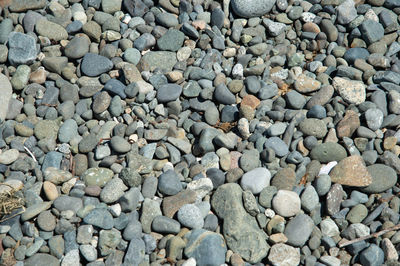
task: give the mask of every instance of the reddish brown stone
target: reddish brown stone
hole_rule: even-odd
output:
[[[337,183],[348,186],[361,187],[369,186],[372,182],[372,177],[368,171],[364,161],[361,156],[357,155],[353,155],[343,159],[334,167],[330,173],[331,178],[332,182]]]
[[[344,117],[338,124],[337,127],[337,136],[340,138],[347,137],[351,137],[352,135],[355,131],[360,125],[360,120],[358,114],[352,110],[347,110]]]
[[[260,104],[260,100],[256,97],[254,95],[250,95],[250,94],[244,97],[241,102],[241,106],[245,106],[244,105],[251,107],[252,109],[256,109],[259,105]]]
[[[183,205],[188,204],[194,203],[196,200],[196,192],[192,190],[186,189],[173,196],[168,197],[164,198],[162,207],[164,215],[170,218],[172,218],[174,215]]]

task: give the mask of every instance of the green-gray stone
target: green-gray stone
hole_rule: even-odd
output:
[[[83,181],[84,181],[87,186],[98,186],[102,187],[110,180],[111,180],[114,174],[112,170],[106,168],[96,167],[94,168],[90,168],[87,170],[85,172],[82,176]]]
[[[380,193],[385,191],[391,188],[396,184],[397,180],[397,175],[395,171],[395,170],[388,166],[383,164],[373,164],[375,165],[368,166],[367,169],[370,174],[372,177],[372,183],[368,186],[364,188],[361,188],[362,191],[368,193]]]
[[[313,148],[310,154],[312,159],[317,160],[322,163],[327,163],[333,161],[339,161],[343,159],[347,156],[347,153],[344,147],[337,143],[331,142],[328,142],[320,144]]]
[[[271,204],[273,196],[277,193],[278,189],[276,187],[272,186],[267,186],[269,187],[266,187],[260,192],[259,197],[259,204],[264,207],[267,208],[271,208],[272,206],[272,204]]]
[[[368,214],[368,209],[362,204],[358,204],[351,209],[347,215],[346,218],[349,222],[353,224],[356,223],[361,223]]]
[[[58,123],[54,120],[41,120],[35,125],[34,132],[35,136],[40,140],[46,138],[51,138],[56,139],[58,133],[59,127]]]
[[[28,83],[31,71],[30,67],[26,65],[21,65],[17,67],[16,71],[11,79],[11,82],[13,89],[19,91],[23,89],[27,83]]]
[[[117,230],[116,229],[112,229],[110,230],[101,230],[99,236],[99,248],[102,256],[105,256],[111,254],[116,248],[121,241],[122,239],[121,233]]]
[[[157,68],[162,69],[166,71],[171,71],[176,63],[177,61],[176,57],[176,53],[167,51],[151,51],[143,55],[138,65],[139,70],[142,71],[153,71]]]
[[[180,47],[181,48],[184,41],[185,34],[180,31],[175,29],[169,29],[163,36],[157,40],[157,45],[160,50],[165,51],[174,51],[172,52],[178,51]]]
[[[49,21],[46,19],[41,19],[36,23],[35,28],[37,33],[41,36],[47,37],[51,40],[57,41],[64,40],[68,38],[68,34],[64,27],[60,25],[53,22]]]
[[[217,214],[223,221],[223,233],[229,248],[234,252],[239,254],[242,258],[251,263],[257,263],[266,256],[269,250],[269,246],[266,241],[266,235],[258,226],[257,220],[245,211],[242,202],[242,195],[243,191],[239,185],[235,183],[229,183],[221,186],[216,190],[211,200],[211,204]]]

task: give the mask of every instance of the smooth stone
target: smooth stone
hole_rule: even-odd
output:
[[[196,265],[220,265],[224,263],[227,250],[227,247],[222,235],[202,229],[196,229],[191,231],[190,235],[188,237],[188,241],[184,250],[185,256],[189,258],[194,258],[196,261]],[[206,256],[203,254],[207,254]]]
[[[108,204],[116,202],[119,199],[124,195],[124,190],[125,192],[128,188],[120,178],[114,178],[107,182],[107,183],[102,190],[100,194],[100,197],[101,201]]]
[[[301,202],[300,198],[297,193],[293,192],[294,191],[283,190],[279,190],[272,200],[272,206],[276,213],[284,217],[290,217],[295,215],[299,213],[301,208]]]
[[[67,45],[64,50],[65,55],[69,58],[76,59],[83,57],[85,54],[89,52],[90,39],[85,36],[81,36],[77,35],[79,36],[74,37]]]
[[[284,234],[288,239],[287,243],[291,245],[296,247],[300,247],[304,245],[309,238],[314,228],[314,223],[312,219],[307,215],[303,214],[298,214],[298,215],[288,222],[288,223],[285,228]]]
[[[171,196],[175,195],[181,191],[182,189],[182,185],[177,174],[173,170],[169,170],[159,176],[158,179],[158,188],[160,192],[166,195]]]
[[[174,84],[164,84],[166,85],[162,85],[157,91],[157,99],[160,103],[164,103],[173,101],[177,99],[178,99],[182,92],[182,88],[180,85]]]
[[[178,234],[181,229],[181,227],[180,223],[173,219],[165,216],[161,216],[154,217],[152,224],[152,229],[156,232],[160,233],[173,234]]]
[[[50,40],[59,41],[64,40],[68,38],[68,34],[64,27],[56,23],[49,21],[48,20],[43,18],[43,19],[38,20],[36,24],[35,23],[35,28],[38,35],[46,37],[50,39]]]
[[[385,191],[391,188],[396,184],[397,180],[397,175],[395,170],[388,166],[383,164],[375,164],[367,167],[367,169],[372,178],[372,183],[366,187],[361,189],[363,192],[370,193],[380,193]]]
[[[260,1],[256,0],[233,0],[229,3],[231,3],[231,7],[234,12],[238,15],[245,18],[259,17],[269,12],[275,4],[276,0],[264,0]]]
[[[199,229],[203,227],[204,223],[204,221],[200,210],[196,205],[192,204],[186,204],[181,207],[178,212],[177,215],[178,220],[182,225],[191,229]]]
[[[240,184],[244,191],[245,190],[249,190],[254,194],[259,194],[265,187],[269,186],[271,177],[271,174],[269,170],[265,168],[256,168],[246,173],[242,176]]]
[[[310,154],[312,159],[317,160],[322,163],[327,163],[333,161],[339,161],[343,159],[347,156],[347,153],[343,146],[337,143],[331,142],[327,142],[325,143],[319,144],[315,147],[312,150]]]
[[[81,177],[87,186],[97,186],[104,187],[109,180],[111,180],[114,174],[112,170],[106,168],[96,167],[94,168],[90,168],[85,171]]]
[[[51,255],[43,253],[37,253],[27,259],[24,263],[25,266],[34,266],[38,265],[55,266],[59,266],[60,264],[59,260],[55,257]]]
[[[7,165],[11,164],[18,159],[19,153],[20,152],[16,149],[10,149],[5,151],[0,154],[0,164],[3,164]]]
[[[113,65],[112,61],[107,58],[103,56],[91,53],[87,53],[83,58],[81,64],[81,71],[86,75],[90,77],[94,77],[106,72],[112,69]]]

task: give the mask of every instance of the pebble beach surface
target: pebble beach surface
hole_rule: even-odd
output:
[[[399,24],[400,0],[158,0],[0,0],[0,196],[13,195],[23,200],[23,206],[0,217],[0,264],[24,266],[47,265],[79,266],[150,265],[214,266],[285,265],[377,265],[398,266],[400,243],[400,188],[397,183],[400,172],[400,29]]]

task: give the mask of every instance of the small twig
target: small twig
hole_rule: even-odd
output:
[[[24,148],[32,158],[36,163],[37,161],[33,153],[25,146],[24,147]]]
[[[368,239],[373,238],[375,238],[388,232],[398,230],[400,229],[400,224],[398,224],[396,225],[391,227],[380,231],[366,236],[361,237],[351,240],[342,239],[339,243],[339,248],[344,247],[352,244],[358,242]]]
[[[22,211],[19,212],[15,214],[1,220],[0,219],[0,223],[1,223],[10,219],[14,218],[16,216],[21,214],[25,212],[26,208],[25,210],[25,207],[22,206]]]
[[[99,143],[98,141],[97,146],[101,144],[102,144],[103,141],[111,140],[111,138],[100,138]]]

